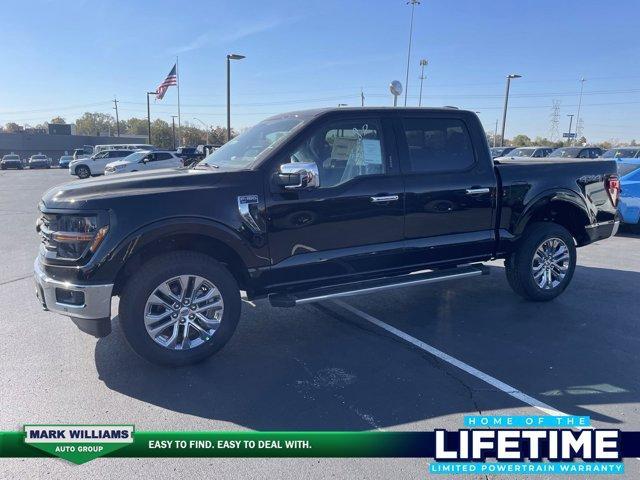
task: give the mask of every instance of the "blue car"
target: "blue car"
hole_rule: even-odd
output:
[[[622,218],[622,222],[631,225],[634,230],[640,232],[640,158],[618,158],[618,173],[621,184],[621,194],[618,206],[619,211]]]

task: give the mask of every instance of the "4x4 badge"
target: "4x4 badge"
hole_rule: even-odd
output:
[[[253,217],[250,211],[250,205],[259,203],[258,195],[243,195],[237,197],[238,205],[238,209],[241,216],[244,222],[251,231],[256,234],[261,234],[262,230],[257,223]]]

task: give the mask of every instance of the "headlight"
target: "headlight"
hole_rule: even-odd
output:
[[[53,258],[73,260],[78,260],[86,254],[95,252],[107,234],[109,227],[102,215],[93,214],[91,215],[43,213],[36,225],[36,229],[42,237],[42,241],[45,251]]]

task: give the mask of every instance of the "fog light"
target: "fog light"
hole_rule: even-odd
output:
[[[85,304],[85,299],[84,292],[78,291],[67,290],[56,288],[56,302],[58,303],[76,306],[81,306]]]

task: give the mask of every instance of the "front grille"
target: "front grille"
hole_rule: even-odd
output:
[[[57,250],[57,246],[52,238],[52,232],[56,230],[54,226],[57,222],[55,220],[56,215],[49,214],[43,213],[40,218],[39,225],[39,232],[43,246],[47,251],[54,252]]]

